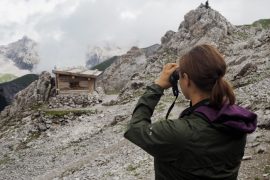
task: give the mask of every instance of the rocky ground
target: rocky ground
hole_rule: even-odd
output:
[[[44,131],[36,131],[35,126],[30,116],[23,118],[20,123],[9,127],[5,136],[1,136],[0,142],[0,179],[56,179],[109,179],[154,179],[153,164],[153,158],[146,153],[123,138],[123,134],[133,109],[136,103],[136,100],[124,105],[103,106],[118,96],[112,95],[105,95],[103,103],[96,104],[90,107],[84,108],[84,110],[91,110],[91,114],[82,114],[78,116],[71,116],[67,115],[65,123],[57,122],[52,122],[49,128]],[[245,154],[239,174],[239,179],[270,179],[270,161],[269,147],[270,131],[258,128],[257,131],[249,136]],[[153,120],[158,120],[164,117],[167,110],[173,99],[169,90],[158,105],[154,114]],[[180,97],[170,116],[172,118],[176,118],[183,109],[183,103],[189,105]]]

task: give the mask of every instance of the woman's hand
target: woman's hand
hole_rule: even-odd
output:
[[[166,89],[170,88],[172,86],[170,82],[169,83],[169,78],[172,73],[179,67],[177,63],[169,63],[165,65],[164,66],[162,72],[161,71],[160,77],[155,80],[155,84],[159,85],[161,88]]]

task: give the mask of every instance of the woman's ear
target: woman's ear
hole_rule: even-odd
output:
[[[187,87],[190,86],[190,79],[188,75],[189,74],[184,73],[183,76],[183,78]]]

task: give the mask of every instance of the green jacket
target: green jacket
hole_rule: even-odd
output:
[[[184,111],[179,119],[171,120],[162,120],[151,124],[151,117],[156,106],[163,94],[163,89],[156,84],[147,87],[146,91],[139,100],[135,108],[127,130],[123,136],[141,148],[154,157],[155,178],[158,180],[168,179],[169,180],[201,180],[205,179],[209,180],[213,179],[236,180],[246,142],[246,135],[247,134],[221,123],[211,123],[204,114],[195,112],[197,105],[188,108]]]

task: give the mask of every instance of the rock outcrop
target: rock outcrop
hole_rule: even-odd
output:
[[[171,49],[172,48],[177,50],[178,55],[181,55],[185,52],[181,52],[197,44],[206,43],[210,43],[215,45],[219,44],[219,42],[223,40],[233,33],[235,27],[223,16],[218,12],[210,8],[206,9],[204,5],[200,5],[198,8],[187,13],[184,17],[184,21],[180,25],[177,32],[169,31],[165,34],[161,41],[162,43],[162,47]]]
[[[16,94],[13,101],[11,105],[7,106],[1,113],[1,117],[12,117],[17,115],[23,111],[24,111],[32,107],[45,102],[48,101],[49,98],[53,88],[51,84],[52,78],[50,74],[50,73],[43,71],[39,77],[39,79],[33,82],[26,88]]]

